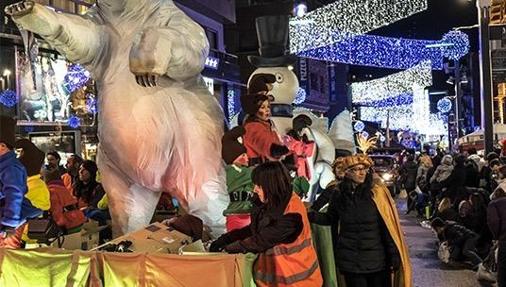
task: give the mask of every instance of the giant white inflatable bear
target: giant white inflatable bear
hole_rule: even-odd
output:
[[[20,27],[40,35],[69,60],[84,65],[97,81],[99,96],[99,166],[104,187],[109,197],[111,215],[117,234],[133,231],[148,224],[162,192],[171,192],[189,212],[200,217],[218,233],[224,225],[223,211],[228,203],[224,182],[224,172],[221,159],[221,139],[223,132],[223,113],[217,101],[208,93],[200,75],[208,52],[208,43],[203,29],[188,17],[169,0],[100,0],[82,16],[57,13],[31,1],[24,1],[7,7],[6,11]]]

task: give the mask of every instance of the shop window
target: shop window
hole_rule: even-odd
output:
[[[322,76],[320,76],[320,91],[323,95],[324,94],[326,93],[326,89],[324,77]]]
[[[319,89],[319,85],[318,80],[319,78],[317,74],[311,72],[310,75],[310,89],[316,91],[320,90]]]
[[[218,50],[218,40],[217,31],[214,30],[207,27],[205,27],[205,32],[209,42],[211,50],[212,49]]]

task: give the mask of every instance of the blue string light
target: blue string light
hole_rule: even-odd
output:
[[[452,108],[452,104],[451,100],[445,97],[437,102],[437,109],[442,113],[448,113]]]
[[[11,108],[15,106],[16,105],[18,101],[17,97],[16,92],[9,89],[5,90],[0,93],[0,103],[5,106],[9,108]]]
[[[299,87],[296,94],[295,98],[293,102],[293,104],[298,105],[302,104],[306,99],[306,95],[307,95],[305,90],[304,89]]]
[[[87,111],[88,111],[93,114],[96,114],[98,110],[97,107],[97,102],[94,95],[90,94],[87,94],[86,105]]]
[[[368,102],[362,103],[358,103],[362,106],[377,107],[388,107],[404,105],[409,105],[413,104],[413,94],[411,93],[402,93],[402,94],[385,99],[385,100]]]
[[[76,129],[77,128],[81,125],[81,120],[80,118],[75,116],[71,116],[68,120],[68,125],[72,128]]]
[[[86,70],[79,64],[70,64],[67,73],[64,77],[63,86],[68,93],[71,93],[81,88],[86,85],[86,84],[90,79],[90,73]]]
[[[443,70],[443,58],[458,59],[468,53],[469,49],[469,38],[465,33],[458,31],[452,31],[443,36],[442,40],[437,41],[431,40],[418,40],[399,38],[394,38],[371,35],[356,35],[344,38],[340,41],[334,44],[309,50],[298,52],[298,56],[327,61],[345,63],[355,65],[371,66],[376,67],[400,69],[408,69],[418,64],[423,61],[431,61],[433,70]]]
[[[365,126],[365,124],[361,121],[356,121],[356,123],[354,125],[354,130],[357,132],[362,132],[364,130]]]

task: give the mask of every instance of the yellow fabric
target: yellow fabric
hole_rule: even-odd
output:
[[[104,271],[104,286],[160,286],[183,287],[219,286],[222,287],[243,286],[242,281],[241,270],[244,266],[244,255],[187,256],[155,254],[133,253],[128,254],[112,253],[105,253],[101,255]]]
[[[111,253],[76,251],[67,251],[60,249],[42,248],[31,250],[16,250],[0,249],[0,286],[19,287],[35,286],[39,287],[62,286],[68,287],[87,286],[93,287],[108,286],[119,286],[126,287],[131,286],[146,287],[150,286],[193,287],[210,286],[231,287],[252,286],[252,265],[255,255],[229,255],[189,256],[137,253]],[[99,279],[103,274],[103,282]]]
[[[39,175],[28,177],[27,181],[28,191],[24,196],[29,199],[33,206],[37,208],[45,211],[50,209],[50,194],[48,189],[46,185],[42,180]]]
[[[19,287],[35,286],[42,287],[64,286],[69,287],[86,286],[90,273],[90,255],[84,252],[78,251],[68,251],[48,249],[39,249],[31,251],[2,249],[0,251],[1,272],[0,277],[0,286]]]
[[[104,195],[101,200],[97,203],[97,207],[100,209],[108,209],[108,198],[107,194],[104,194]]]
[[[387,228],[399,251],[402,263],[399,271],[394,275],[394,287],[413,287],[412,276],[412,270],[409,255],[408,248],[406,244],[401,226],[399,217],[395,203],[391,196],[389,191],[384,184],[377,179],[376,179],[372,189],[373,195],[373,199],[380,214],[385,223]]]

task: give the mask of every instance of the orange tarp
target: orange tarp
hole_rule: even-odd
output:
[[[35,286],[40,287],[51,286],[89,286],[93,287],[108,286],[127,286],[146,287],[150,286],[199,287],[204,286],[237,287],[250,285],[251,279],[251,260],[247,260],[245,255],[219,255],[187,256],[139,253],[115,253],[72,251],[67,251],[59,249],[43,248],[32,250],[16,250],[0,249],[0,286],[19,287]],[[99,278],[103,278],[102,282]]]

